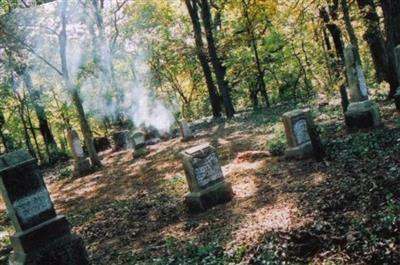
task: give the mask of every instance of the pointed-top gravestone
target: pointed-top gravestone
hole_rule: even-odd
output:
[[[380,112],[376,105],[368,99],[368,92],[364,73],[361,64],[356,55],[357,51],[353,45],[348,45],[345,49],[345,56],[346,72],[350,94],[350,104],[345,114],[345,122],[349,129],[364,129],[379,127],[381,124]]]
[[[40,171],[35,161],[27,151],[20,150],[15,152],[0,156],[0,189],[7,207],[8,214],[17,233],[11,236],[11,243],[14,251],[10,258],[9,265],[84,265],[89,264],[83,242],[80,238],[70,233],[70,229],[68,221],[62,216],[57,216],[54,207]]]
[[[67,139],[70,146],[74,162],[73,163],[73,176],[76,177],[80,177],[89,174],[91,171],[91,165],[89,159],[85,156],[78,133],[74,130],[73,129],[71,130],[67,130]]]

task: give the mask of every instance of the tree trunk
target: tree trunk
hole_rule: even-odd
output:
[[[6,138],[3,132],[3,127],[5,123],[5,118],[3,114],[0,109],[0,140],[1,140],[4,147],[5,152],[9,152],[9,150]]]
[[[37,152],[40,163],[43,163],[44,161],[42,154],[40,150],[40,147],[38,143],[37,136],[31,117],[31,114],[28,106],[25,104],[27,116],[27,121],[29,125],[29,131],[30,131],[33,138],[33,139]]]
[[[351,22],[351,20],[349,12],[349,7],[347,3],[348,0],[341,0],[342,9],[343,13],[344,16],[343,16],[345,24],[346,30],[348,33],[351,44],[354,46],[355,50],[355,59],[358,61],[359,65],[362,65],[361,59],[360,55],[359,50],[358,40]]]
[[[396,91],[399,86],[399,82],[396,75],[396,67],[394,50],[396,46],[400,44],[400,0],[379,0],[382,8],[384,20],[384,24],[387,41],[386,40],[386,45],[388,57],[388,62],[387,81],[390,85],[390,89],[389,93],[388,98],[393,98]]]
[[[61,22],[62,28],[59,37],[60,52],[62,71],[63,77],[67,91],[71,94],[72,100],[78,114],[78,117],[82,133],[84,137],[84,141],[89,154],[90,159],[93,167],[101,167],[101,162],[98,156],[93,143],[93,138],[91,130],[88,122],[86,118],[82,103],[79,95],[78,88],[72,84],[69,75],[66,56],[67,38],[66,26],[67,24],[66,18],[67,0],[62,0]]]
[[[248,3],[245,2],[245,0],[242,0],[243,5],[243,9],[244,15],[246,19],[247,25],[246,27],[248,35],[250,39],[251,46],[253,50],[255,63],[257,71],[257,83],[258,85],[257,90],[259,90],[264,98],[267,107],[269,107],[270,103],[267,91],[266,90],[266,86],[264,77],[265,73],[260,60],[258,50],[257,42],[254,30],[254,28],[252,27],[248,11]]]
[[[39,122],[39,128],[45,144],[49,157],[49,161],[52,160],[51,156],[54,151],[57,151],[57,145],[49,125],[46,113],[41,103],[40,95],[40,91],[34,90],[32,80],[30,75],[25,66],[21,74],[31,100],[34,107],[37,118]]]
[[[191,19],[194,31],[194,35],[196,47],[196,52],[199,60],[202,67],[206,83],[208,89],[209,97],[211,104],[213,115],[215,117],[221,117],[221,102],[220,97],[218,94],[212,78],[212,73],[206,56],[204,50],[204,45],[201,34],[201,26],[198,14],[197,7],[196,3],[191,0],[185,0],[186,5]]]
[[[367,27],[364,37],[368,44],[372,57],[376,74],[376,78],[378,82],[382,82],[383,80],[387,80],[386,74],[388,70],[388,59],[387,52],[383,35],[380,28],[380,19],[377,13],[375,5],[373,0],[357,0],[358,6],[360,10],[364,20]]]
[[[338,58],[340,58],[342,65],[344,61],[344,47],[342,39],[342,34],[341,30],[337,24],[332,21],[330,16],[328,12],[327,13],[326,8],[321,8],[319,13],[322,20],[324,21],[325,25],[332,37],[336,52]]]
[[[212,64],[220,92],[222,97],[225,110],[226,114],[228,118],[233,118],[235,110],[232,103],[231,94],[231,89],[226,79],[225,78],[226,74],[226,70],[218,56],[217,49],[215,41],[212,30],[213,29],[211,21],[212,20],[211,15],[210,8],[208,0],[201,0],[201,14],[206,37],[208,45],[208,52],[210,56],[211,64]]]

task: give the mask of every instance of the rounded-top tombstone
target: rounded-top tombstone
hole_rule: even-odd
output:
[[[0,157],[0,189],[7,207],[8,214],[17,233],[10,237],[13,250],[9,262],[10,265],[83,265],[89,264],[85,248],[83,242],[78,236],[71,234],[69,224],[64,216],[57,216],[54,207],[40,171],[35,160],[30,155],[27,151],[21,150],[1,156]]]
[[[312,119],[311,114],[309,109],[298,109],[283,114],[282,119],[284,124],[285,132],[287,140],[288,148],[285,153],[286,158],[293,158],[302,159],[310,157],[314,154],[311,136],[309,132],[315,126]]]

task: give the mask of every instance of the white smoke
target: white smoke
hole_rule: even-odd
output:
[[[103,14],[104,18],[105,34],[106,43],[100,43],[100,47],[97,51],[100,55],[101,60],[100,65],[108,71],[98,71],[94,74],[90,72],[90,64],[93,60],[95,49],[93,39],[93,31],[98,37],[99,33],[96,26],[91,1],[81,0],[68,1],[67,19],[68,17],[67,32],[68,39],[67,52],[68,68],[72,82],[79,85],[86,113],[101,119],[105,116],[115,116],[121,111],[137,126],[153,127],[162,132],[168,131],[175,122],[173,107],[167,105],[156,92],[151,83],[151,72],[147,62],[149,58],[147,48],[141,46],[141,41],[133,41],[129,38],[122,37],[118,39],[113,51],[110,50],[110,41],[115,33],[113,22],[113,1],[105,1],[106,5]],[[27,60],[31,73],[34,78],[34,86],[39,87],[46,79],[48,84],[61,87],[62,79],[50,64],[61,71],[58,38],[57,34],[60,30],[60,11],[61,1],[50,3],[34,9],[19,11],[15,14],[15,18],[18,22],[20,31],[24,33],[24,40],[35,53],[28,51]],[[111,63],[115,72],[113,84],[111,78]],[[118,93],[122,93],[122,101],[117,99]],[[88,68],[88,74],[82,74],[84,68]]]

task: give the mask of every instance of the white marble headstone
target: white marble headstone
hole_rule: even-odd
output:
[[[308,132],[307,123],[308,122],[304,119],[299,119],[301,120],[296,121],[294,125],[293,126],[293,132],[295,136],[297,144],[300,145],[310,141],[310,136]]]

